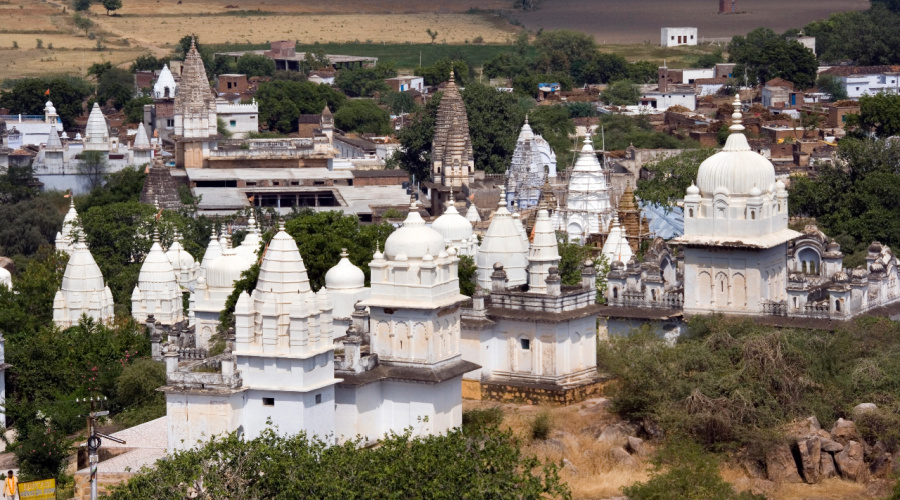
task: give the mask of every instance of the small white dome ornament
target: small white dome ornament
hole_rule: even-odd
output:
[[[391,234],[385,243],[384,254],[388,260],[422,259],[427,253],[433,255],[439,253],[444,247],[444,237],[436,230],[427,226],[418,211],[418,206],[413,202],[410,207],[410,211],[402,226]],[[405,259],[399,259],[402,255]]]

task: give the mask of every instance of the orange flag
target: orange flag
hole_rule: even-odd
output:
[[[45,91],[45,95],[49,96],[50,94],[50,90],[49,88]]]

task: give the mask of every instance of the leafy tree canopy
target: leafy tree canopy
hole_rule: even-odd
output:
[[[461,93],[465,104],[469,122],[469,129],[475,162],[475,168],[490,173],[501,173],[505,172],[513,153],[518,135],[524,120],[524,114],[518,106],[518,102],[515,96],[509,93],[500,92],[493,88],[473,81],[469,83]]]
[[[162,69],[163,66],[168,63],[168,60],[164,58],[157,58],[151,54],[145,54],[140,56],[134,61],[130,67],[130,71],[133,73],[137,71],[156,71]]]
[[[346,102],[334,115],[335,124],[340,130],[362,133],[382,134],[391,134],[390,118],[389,113],[377,105],[373,100],[367,99],[353,99]]]
[[[387,62],[372,68],[362,68],[350,70],[343,70],[339,72],[335,79],[335,85],[339,88],[347,95],[351,97],[371,97],[377,92],[384,93],[390,90],[389,86],[385,83],[384,79],[395,77],[397,73],[396,69],[392,63]]]
[[[138,124],[143,121],[144,114],[144,105],[153,104],[154,100],[150,97],[145,96],[134,98],[126,102],[123,108],[126,118],[126,123]]]
[[[574,121],[570,119],[570,109],[566,106],[560,105],[535,107],[529,118],[530,125],[536,134],[540,134],[550,145],[557,157],[557,166],[559,170],[563,166],[569,164],[572,158],[573,144],[569,137],[575,133]]]
[[[734,75],[742,75],[746,69],[750,85],[761,84],[773,78],[779,77],[791,82],[801,89],[812,87],[815,82],[818,65],[815,54],[797,41],[787,40],[768,28],[758,28],[743,36],[734,36],[729,46],[729,61],[739,64],[734,69]]]
[[[469,78],[469,65],[464,61],[460,59],[452,59],[446,58],[436,62],[433,65],[416,68],[415,75],[423,77],[425,85],[432,86],[436,86],[449,80],[451,69],[453,72],[455,80],[458,85],[466,85]]]
[[[883,138],[900,134],[900,95],[880,92],[874,96],[866,95],[860,97],[859,102],[860,106],[859,123],[863,128],[874,131],[877,136]]]
[[[63,75],[34,78],[24,78],[16,81],[11,89],[0,94],[0,107],[8,108],[12,114],[43,115],[46,101],[52,101],[62,121],[64,128],[68,129],[75,126],[75,118],[83,114],[83,103],[86,97],[93,92],[92,85],[83,78]],[[45,93],[50,90],[49,96]]]
[[[102,72],[98,78],[97,93],[98,100],[103,106],[110,101],[118,111],[123,108],[127,102],[133,99],[135,94],[134,85],[134,76],[130,71],[116,67],[111,67]]]
[[[895,0],[876,1],[868,11],[859,11],[836,13],[826,19],[813,22],[804,27],[805,34],[816,37],[816,45],[820,60],[832,63],[851,61],[859,65],[879,65],[900,63],[900,32],[895,28],[900,22],[900,13],[897,9]]]
[[[249,52],[237,59],[236,67],[237,73],[246,74],[248,78],[256,76],[273,76],[276,69],[274,60],[262,55]]]
[[[834,75],[828,74],[821,74],[816,81],[816,87],[821,91],[829,95],[830,99],[833,101],[846,100],[848,96],[846,91],[842,84],[841,79]]]
[[[606,90],[601,94],[601,98],[605,103],[620,106],[637,104],[640,94],[638,87],[632,82],[628,80],[619,80],[609,84]]]
[[[641,200],[665,206],[672,206],[674,202],[684,197],[686,190],[696,178],[699,166],[702,162],[714,154],[717,150],[710,148],[688,150],[674,156],[665,159],[650,163],[645,166],[649,174],[648,178],[638,179],[636,194]]]
[[[564,71],[568,72],[576,61],[586,61],[593,60],[597,55],[597,46],[592,36],[576,31],[568,30],[542,31],[535,40],[533,45],[537,48],[538,54],[535,69],[542,72]]]
[[[114,11],[118,10],[122,8],[123,4],[122,0],[102,0],[102,4],[107,13],[108,17]]]
[[[346,99],[343,94],[325,85],[319,85],[309,82],[275,80],[268,82],[261,83],[255,97],[258,103],[260,111],[260,122],[265,124],[269,130],[285,133],[289,133],[297,130],[299,115],[321,113],[326,105],[333,111],[339,109]]]
[[[138,499],[181,499],[184,495],[184,486],[202,478],[205,493],[211,498],[291,498],[302,497],[331,499],[346,498],[355,499],[384,497],[386,492],[401,498],[572,498],[567,488],[560,480],[556,466],[522,456],[510,431],[490,429],[454,430],[443,436],[412,437],[411,432],[386,437],[377,447],[364,448],[359,438],[335,446],[302,434],[284,437],[275,429],[268,429],[255,439],[246,440],[234,434],[215,439],[199,449],[180,452],[166,460],[158,462],[155,469],[142,472],[110,495],[111,500]]]

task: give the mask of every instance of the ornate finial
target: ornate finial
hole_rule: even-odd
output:
[[[526,113],[525,121],[525,125],[528,125],[529,123],[529,113]]]
[[[410,210],[412,211],[417,209],[417,207],[415,195],[411,195],[410,198]]]
[[[193,35],[191,38],[191,43],[190,50],[192,50],[196,51],[195,38]]]
[[[449,79],[448,83],[451,85],[455,85],[454,69],[451,64]]]
[[[746,129],[742,124],[741,101],[740,97],[739,92],[735,94],[735,99],[733,103],[734,110],[732,116],[732,124],[728,129],[733,132],[740,132]]]
[[[506,191],[505,186],[501,184],[500,189],[500,200],[498,204],[499,207],[505,207],[507,206],[506,197]]]
[[[342,247],[340,255],[343,258],[347,258],[349,254],[347,253],[347,249]]]
[[[154,226],[153,241],[155,243],[159,243],[159,236],[158,227]]]
[[[75,209],[74,196],[71,190],[69,191],[70,203],[70,209]]]
[[[285,227],[284,220],[282,217],[279,217],[278,222],[278,231],[280,232],[285,231]]]
[[[380,243],[377,239],[376,241],[376,250],[375,254],[380,253]]]

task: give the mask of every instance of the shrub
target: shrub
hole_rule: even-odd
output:
[[[498,406],[480,409],[472,409],[463,412],[462,422],[463,428],[467,430],[480,429],[499,426],[503,419],[503,410]]]
[[[895,454],[900,446],[900,415],[879,408],[873,411],[867,411],[855,416],[854,421],[861,436],[866,443],[873,446],[878,441],[883,442],[886,447],[888,452]]]
[[[533,440],[544,440],[548,438],[552,427],[551,415],[548,410],[544,410],[535,417],[530,424],[530,433]]]

